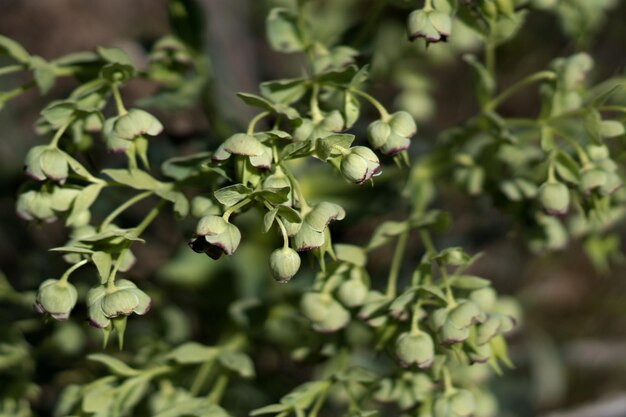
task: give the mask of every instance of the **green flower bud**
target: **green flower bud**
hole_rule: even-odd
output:
[[[605,183],[601,186],[600,191],[601,194],[606,196],[612,194],[622,187],[623,182],[621,178],[617,173],[613,172],[606,172],[605,170],[606,179]]]
[[[593,144],[586,147],[588,155],[592,161],[596,162],[600,162],[609,158],[610,156],[610,151],[606,145],[597,145]]]
[[[409,15],[407,23],[407,31],[409,40],[412,41],[421,37],[425,39],[427,43],[434,43],[442,41],[446,41],[451,32],[452,20],[448,14],[434,10],[427,10],[422,9],[415,10]]]
[[[472,347],[472,351],[468,353],[472,364],[477,363],[485,363],[489,361],[493,354],[492,350],[489,344],[485,344],[481,345]]]
[[[204,253],[213,259],[219,259],[223,254],[232,255],[237,249],[241,239],[241,235],[238,228],[225,220],[221,216],[213,215],[202,217],[197,225],[196,232],[198,236],[190,241],[189,245],[191,249],[198,253]]]
[[[568,188],[565,184],[558,182],[552,182],[548,181],[541,186],[539,190],[539,200],[543,208],[548,214],[555,215],[561,215],[567,212],[570,202],[570,196]]]
[[[480,10],[489,20],[493,20],[497,18],[498,13],[498,9],[494,1],[495,0],[479,0],[479,3],[478,3]]]
[[[420,368],[429,368],[432,364],[434,360],[434,344],[432,339],[429,334],[422,332],[415,334],[404,332],[396,339],[395,350],[396,354],[402,365],[403,366],[408,366],[415,365]]]
[[[469,391],[464,389],[458,389],[450,398],[451,408],[455,415],[463,417],[473,415],[476,406],[475,401],[473,394]]]
[[[346,326],[350,320],[350,314],[340,303],[331,298],[331,300],[328,306],[328,313],[323,321],[314,322],[313,325],[314,330],[324,333],[329,333],[337,331]]]
[[[324,232],[316,230],[311,226],[309,222],[303,221],[293,239],[295,249],[300,252],[315,249],[321,247],[325,241]]]
[[[348,181],[358,184],[362,184],[374,176],[380,174],[381,168],[379,160],[375,153],[367,147],[360,146],[351,147],[347,154],[342,157],[340,168],[343,175]]]
[[[384,155],[391,156],[408,149],[410,146],[410,141],[408,138],[404,137],[392,132],[385,143],[380,149],[380,150]]]
[[[281,283],[286,283],[296,274],[300,267],[301,262],[300,257],[296,251],[288,247],[283,247],[273,251],[270,257],[269,263],[271,272],[275,280]]]
[[[329,308],[333,301],[331,295],[312,292],[308,292],[302,297],[300,305],[302,312],[308,319],[315,323],[324,321],[329,313]]]
[[[415,135],[417,131],[417,127],[414,119],[412,115],[405,111],[399,111],[392,114],[389,123],[392,131],[397,134],[401,136],[406,138],[410,138]]]
[[[342,283],[339,288],[337,295],[339,299],[345,306],[350,307],[355,307],[363,305],[368,293],[368,288],[361,280],[357,279],[351,279]]]
[[[472,291],[469,296],[469,299],[478,305],[479,308],[484,311],[490,311],[493,307],[497,299],[497,294],[495,290],[491,287],[485,287],[480,289]]]
[[[161,133],[163,129],[163,125],[152,115],[144,110],[136,109],[130,109],[127,113],[116,118],[111,133],[117,138],[132,141],[144,135],[155,136]]]
[[[371,123],[368,127],[367,131],[369,142],[374,149],[378,149],[382,147],[386,142],[388,138],[391,133],[391,128],[388,123],[381,120],[378,120]]]
[[[326,137],[334,133],[342,131],[344,127],[344,121],[340,112],[335,110],[329,113],[325,114],[323,119],[316,123],[309,119],[302,119],[301,124],[294,129],[293,136],[295,141],[315,140],[317,139]]]
[[[48,279],[41,284],[38,290],[34,307],[39,313],[44,313],[48,314],[53,318],[57,320],[68,320],[71,311],[76,304],[77,298],[77,292],[74,286],[67,282],[54,279]]]
[[[477,326],[476,339],[477,345],[483,345],[487,343],[494,337],[500,333],[501,329],[501,320],[499,317],[492,315],[483,323]]]
[[[417,401],[422,402],[426,400],[429,396],[433,390],[434,384],[430,378],[424,373],[416,373],[410,372],[411,384],[411,389],[413,396]]]
[[[477,305],[471,301],[464,301],[459,304],[450,311],[447,320],[451,322],[456,328],[466,328],[478,322],[481,322],[485,320],[484,312],[483,314]]]
[[[470,332],[468,327],[460,328],[454,325],[451,321],[447,320],[444,324],[440,331],[442,340],[446,344],[450,344],[459,343],[465,341],[469,336]]]

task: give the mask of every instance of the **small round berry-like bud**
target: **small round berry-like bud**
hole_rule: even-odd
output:
[[[288,247],[284,247],[275,250],[271,253],[269,262],[271,273],[275,280],[281,283],[286,283],[296,274],[300,267],[301,261],[300,257],[296,251]]]
[[[391,128],[388,123],[381,120],[376,120],[369,125],[367,131],[369,142],[374,149],[378,149],[383,146],[386,142],[388,138],[391,133]]]
[[[397,338],[395,348],[396,354],[401,363],[405,366],[415,365],[420,368],[427,368],[431,366],[434,360],[434,344],[430,335],[424,332],[417,334],[407,332],[402,334]]]
[[[560,215],[567,212],[570,202],[570,196],[568,188],[565,184],[558,182],[552,182],[548,181],[541,186],[539,190],[539,200],[543,208],[548,214],[555,215]]]
[[[329,313],[329,307],[333,301],[331,295],[312,292],[308,292],[302,297],[300,305],[302,312],[307,318],[313,322],[320,322],[326,319]]]
[[[74,286],[67,282],[54,279],[48,279],[41,284],[38,290],[35,303],[35,309],[41,313],[46,313],[56,320],[67,320],[77,301],[77,292]]]

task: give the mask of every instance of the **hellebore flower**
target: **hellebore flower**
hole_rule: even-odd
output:
[[[250,162],[255,168],[268,169],[271,167],[273,158],[271,148],[265,145],[252,134],[242,133],[236,133],[228,138],[217,148],[212,157],[213,161],[219,162],[228,159],[232,155],[236,155],[249,157]]]
[[[213,215],[208,215],[199,220],[196,230],[197,237],[189,242],[191,249],[198,253],[204,253],[213,259],[218,259],[224,254],[231,255],[236,251],[241,239],[241,235],[238,228],[225,220],[221,216]]]
[[[433,409],[433,417],[466,417],[474,414],[476,408],[476,404],[474,396],[470,391],[463,389],[457,389],[451,394],[443,394],[435,401]]]
[[[403,333],[397,338],[395,348],[397,356],[403,366],[408,366],[415,365],[419,368],[429,368],[432,364],[434,360],[434,343],[429,333],[421,332],[417,334],[406,332]]]
[[[48,279],[41,284],[38,290],[34,307],[37,312],[49,315],[56,320],[68,320],[71,311],[76,304],[77,298],[77,292],[74,286],[68,282],[55,279]]]
[[[302,119],[302,123],[294,129],[293,135],[294,141],[316,140],[317,139],[326,137],[334,133],[341,132],[344,128],[344,121],[340,111],[335,110],[323,116],[325,117],[316,122],[310,119]]]
[[[425,39],[427,43],[445,42],[451,33],[452,21],[451,17],[446,13],[431,9],[418,9],[410,13],[407,22],[407,32],[409,40],[412,41],[420,37]]]
[[[342,207],[336,204],[327,202],[323,202],[313,207],[305,216],[302,223],[294,238],[295,249],[300,252],[315,249],[321,247],[325,241],[325,237],[324,233],[329,223],[334,220],[342,220],[345,216],[345,212]]]
[[[134,313],[140,315],[146,314],[151,309],[151,301],[150,297],[137,287],[133,282],[124,279],[116,280],[114,288],[108,288],[104,286],[93,287],[87,294],[87,305],[90,325],[99,328],[108,328],[112,319],[119,317],[128,316]]]
[[[375,153],[369,148],[362,146],[356,146],[349,149],[347,153],[342,158],[340,167],[342,175],[350,182],[358,184],[363,184],[364,182],[381,173],[381,168],[379,160]]]
[[[400,111],[391,115],[388,120],[378,120],[371,123],[368,128],[368,139],[373,149],[379,150],[384,154],[390,156],[405,150],[409,148],[410,142],[410,138],[414,136],[417,130],[417,127],[413,118],[410,114],[404,111]]]
[[[158,119],[146,111],[138,109],[130,109],[127,113],[106,120],[103,126],[102,133],[107,145],[108,149],[114,152],[123,152],[127,150],[133,141],[146,135],[151,136],[156,136],[162,132],[163,126]]]
[[[310,292],[304,295],[301,301],[301,308],[303,313],[313,324],[313,328],[317,331],[324,333],[329,333],[334,332],[346,326],[350,320],[350,314],[346,309],[329,294]]]
[[[37,146],[31,149],[26,156],[25,161],[25,171],[28,176],[38,181],[42,181],[46,179],[50,179],[63,184],[67,179],[69,170],[69,166],[64,152],[57,148],[45,145]]]

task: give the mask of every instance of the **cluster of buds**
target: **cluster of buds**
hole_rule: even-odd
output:
[[[407,22],[407,32],[409,40],[412,41],[419,38],[423,38],[428,43],[446,42],[451,33],[452,25],[452,19],[448,11],[439,10],[436,4],[434,8],[430,1],[427,1],[424,7],[413,11],[409,14]]]
[[[415,121],[411,115],[404,111],[398,111],[383,119],[372,122],[368,128],[368,139],[373,149],[378,150],[385,155],[391,156],[408,149],[410,145],[410,139],[414,136],[417,131],[417,127]]]

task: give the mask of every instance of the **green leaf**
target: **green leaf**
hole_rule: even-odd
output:
[[[573,184],[578,184],[580,176],[579,172],[579,167],[575,160],[570,156],[564,152],[558,151],[554,161],[555,161],[555,166],[558,176],[564,180]]]
[[[55,128],[59,128],[67,124],[73,115],[76,109],[76,105],[74,101],[71,101],[55,101],[51,103],[42,110],[41,114],[46,121]]]
[[[100,276],[100,283],[104,284],[107,282],[110,272],[112,264],[112,259],[110,253],[99,251],[92,254],[92,260],[96,267]]]
[[[220,406],[209,404],[208,399],[194,398],[192,399],[178,402],[168,407],[154,415],[153,417],[188,417],[192,416],[197,417],[230,417]]]
[[[30,60],[30,54],[17,42],[5,36],[0,35],[0,53],[8,55],[18,61],[24,64],[28,64]]]
[[[302,221],[302,217],[301,217],[299,212],[290,207],[284,205],[280,205],[279,207],[278,205],[278,215],[284,219],[291,223],[301,223]]]
[[[219,354],[218,359],[221,365],[228,369],[237,373],[244,378],[251,378],[255,375],[254,366],[250,358],[246,355],[240,352],[224,351]]]
[[[496,84],[495,81],[490,73],[482,63],[478,61],[474,55],[470,54],[467,54],[463,56],[464,61],[469,65],[472,70],[473,81],[475,93],[479,103],[483,106],[487,104],[495,92],[496,88]]]
[[[307,90],[306,80],[299,78],[297,79],[289,79],[275,80],[261,83],[259,87],[262,95],[275,103],[291,104],[303,97]]]
[[[604,138],[611,138],[621,136],[625,133],[625,128],[623,124],[617,121],[611,120],[606,121],[602,121],[600,124],[599,129],[600,136]]]
[[[55,73],[56,69],[54,65],[49,63],[42,58],[37,56],[30,57],[30,67],[33,71],[34,79],[39,89],[42,94],[46,94],[53,86],[55,81],[56,75]]]
[[[218,352],[218,348],[206,346],[195,342],[189,342],[179,346],[166,355],[166,358],[181,364],[196,364],[203,363],[214,358]]]
[[[289,409],[286,405],[282,404],[274,404],[266,406],[251,411],[250,416],[254,417],[255,416],[266,414],[276,414],[280,413]]]
[[[409,224],[405,222],[387,221],[378,226],[372,235],[371,239],[367,246],[368,249],[373,249],[380,246],[384,245],[395,237],[404,232],[409,230]]]
[[[97,198],[102,189],[104,185],[102,184],[92,184],[82,189],[75,199],[72,206],[72,210],[66,221],[66,226],[73,226],[81,214],[90,208]]]
[[[108,62],[115,64],[121,64],[119,65],[134,67],[134,63],[128,54],[123,50],[119,48],[108,48],[99,47],[97,50],[98,55]]]
[[[320,139],[316,143],[316,151],[320,159],[327,160],[335,156],[342,155],[342,150],[348,150],[355,138],[355,136],[351,134],[333,134]]]
[[[115,181],[135,189],[142,190],[154,190],[163,185],[146,172],[135,168],[129,169],[106,169],[101,172]]]
[[[171,158],[163,162],[161,169],[164,175],[179,181],[206,174],[216,174],[225,179],[231,180],[223,169],[213,167],[208,165],[211,162],[212,152],[202,152],[191,155]]]
[[[81,247],[67,246],[63,246],[61,247],[57,247],[49,249],[49,251],[56,252],[70,253],[83,254],[88,254],[90,255],[94,253],[94,251],[90,249]]]
[[[270,229],[274,222],[276,216],[278,212],[278,207],[280,206],[276,206],[265,214],[264,217],[264,232],[267,233]]]
[[[62,56],[51,61],[54,65],[59,66],[66,66],[80,64],[85,64],[95,62],[101,59],[95,52],[89,51],[84,51],[80,52],[70,53],[69,54]]]
[[[345,244],[335,244],[334,246],[336,258],[341,261],[345,262],[361,267],[365,267],[367,263],[367,255],[364,249],[360,247],[355,245]]]
[[[475,290],[483,288],[490,286],[490,281],[479,277],[467,275],[460,276],[455,276],[451,277],[449,282],[451,286],[464,290]]]
[[[247,197],[252,193],[252,190],[242,184],[233,184],[235,185],[228,186],[215,191],[214,195],[217,200],[227,208],[233,206]]]
[[[268,202],[275,205],[284,203],[288,201],[288,196],[290,191],[290,187],[284,187],[280,188],[269,188],[251,193],[249,197],[254,197]]]
[[[340,381],[354,382],[365,383],[370,383],[375,381],[379,378],[378,374],[365,368],[358,366],[352,366],[345,370],[337,374],[336,373],[336,378]]]
[[[295,109],[284,104],[275,104],[268,100],[263,97],[257,95],[245,93],[237,93],[238,97],[247,104],[251,106],[260,108],[268,111],[285,115],[288,119],[293,120],[300,117],[299,113]]]
[[[298,28],[298,21],[297,16],[287,9],[283,8],[274,8],[269,13],[266,22],[266,29],[267,37],[271,47],[277,51],[287,53],[303,51],[305,46],[300,32]]]
[[[127,380],[116,388],[116,400],[113,407],[112,415],[132,415],[132,411],[143,398],[148,391],[150,384],[150,379],[144,376],[138,376]]]
[[[300,157],[305,156],[309,153],[311,146],[311,140],[304,140],[306,141],[293,142],[285,146],[282,150],[280,155],[280,159],[283,160],[292,158],[296,158]]]
[[[88,359],[97,362],[104,364],[109,370],[117,375],[127,377],[132,377],[140,374],[140,371],[137,370],[130,367],[120,360],[109,355],[96,353],[97,354],[91,354],[87,356]]]

